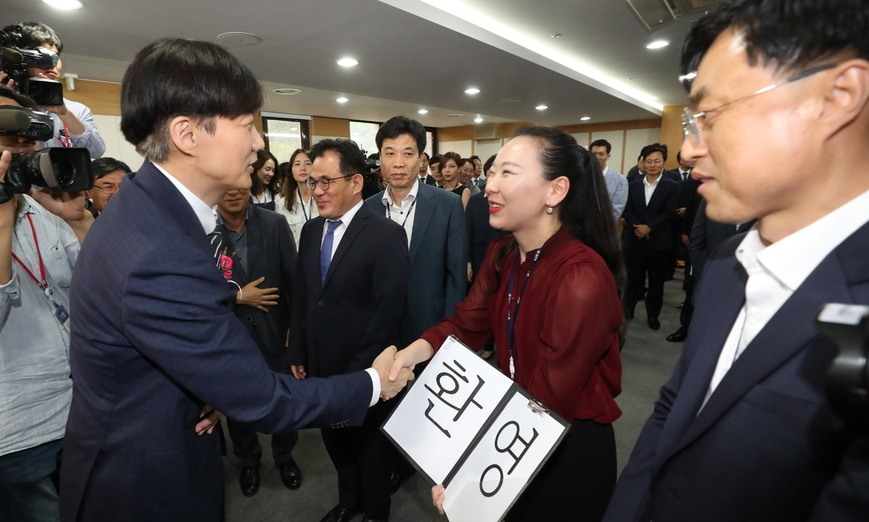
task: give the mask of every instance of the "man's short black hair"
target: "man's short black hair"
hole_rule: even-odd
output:
[[[366,158],[358,146],[354,141],[346,139],[324,139],[313,146],[309,155],[312,162],[319,157],[330,151],[336,153],[340,159],[339,167],[342,173],[345,177],[349,177],[355,174],[365,175],[369,170],[366,163]]]
[[[50,26],[37,22],[18,22],[17,24],[4,27],[4,31],[20,33],[21,37],[17,43],[19,48],[24,49],[39,48],[45,44],[54,45],[60,54],[63,50],[63,44],[58,34]]]
[[[667,145],[658,143],[654,143],[646,146],[642,148],[641,155],[641,159],[645,160],[649,155],[655,152],[659,152],[663,155],[663,160],[666,161],[668,157],[668,149]]]
[[[695,72],[702,58],[719,35],[729,28],[738,32],[744,38],[749,65],[768,64],[783,72],[796,72],[828,60],[855,58],[869,59],[869,12],[865,0],[729,0],[694,24],[683,45],[681,65],[681,75]],[[685,84],[690,91],[690,81]]]
[[[439,154],[435,154],[437,155],[432,156],[429,162],[430,166],[434,166],[435,164],[439,164],[442,156]]]
[[[109,157],[103,157],[92,161],[92,170],[95,181],[117,170],[121,170],[125,173],[129,173],[132,171],[127,164],[122,161]]]
[[[590,144],[589,149],[590,150],[595,147],[605,147],[607,155],[611,154],[612,146],[608,141],[604,139],[599,139],[595,140]]]
[[[4,85],[0,85],[0,98],[7,98],[16,101],[20,106],[34,109],[38,109],[39,107],[32,99],[22,94],[15,91]]]
[[[149,160],[163,160],[168,153],[168,122],[176,116],[186,115],[199,118],[207,131],[214,131],[213,117],[235,118],[257,112],[263,104],[262,89],[253,72],[221,46],[210,42],[171,38],[156,41],[139,51],[124,75],[121,102],[121,129],[126,139]]]
[[[409,134],[414,138],[417,144],[418,152],[422,153],[425,149],[427,144],[426,131],[420,122],[403,116],[395,116],[386,121],[378,130],[375,140],[378,151],[382,149],[384,139],[394,139],[404,134]]]

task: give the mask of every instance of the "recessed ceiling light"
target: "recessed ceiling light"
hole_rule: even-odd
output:
[[[479,88],[473,87],[467,88],[464,92],[469,95],[475,95],[481,92]]]
[[[549,36],[553,39],[558,39],[562,37],[562,34],[560,33],[554,33]]]
[[[580,119],[580,121],[588,121],[592,118],[589,116],[582,116]]]
[[[481,116],[477,116],[474,120],[475,123],[482,123],[484,121],[482,117]]]
[[[651,50],[660,49],[669,46],[670,42],[665,40],[655,40],[657,41],[653,41],[646,45],[646,48]]]
[[[63,10],[71,10],[78,9],[82,7],[82,3],[76,0],[43,0],[43,2],[52,7]]]
[[[535,109],[539,111],[543,111],[548,109],[548,106],[544,104],[541,104],[535,107]]]
[[[417,114],[423,115],[428,114],[429,111],[428,110],[424,108],[420,108],[417,112],[419,113]]]
[[[229,45],[236,45],[247,46],[259,44],[262,40],[262,38],[252,33],[240,32],[226,32],[218,35],[217,38],[221,43]]]
[[[337,61],[337,64],[342,67],[348,68],[358,65],[358,61],[351,57],[343,57]]]
[[[337,102],[341,104],[347,103],[350,100],[346,97],[342,97],[344,96],[337,98],[336,101]]]
[[[290,96],[299,94],[302,92],[300,89],[292,88],[275,88],[272,92],[279,95]]]

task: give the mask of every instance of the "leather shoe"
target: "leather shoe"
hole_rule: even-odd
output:
[[[681,327],[675,332],[666,337],[667,342],[681,342],[685,340],[687,336],[687,328]]]
[[[297,489],[301,486],[301,473],[299,468],[293,460],[289,462],[278,466],[281,480],[285,487],[292,490]]]
[[[354,510],[345,508],[338,504],[329,511],[319,522],[348,522],[358,513]]]
[[[259,466],[245,466],[241,468],[239,480],[241,491],[244,496],[250,497],[256,494],[260,486]]]
[[[660,323],[658,319],[656,318],[651,318],[649,319],[648,320],[648,325],[650,329],[656,330],[660,329]]]

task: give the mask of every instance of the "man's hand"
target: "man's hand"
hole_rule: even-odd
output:
[[[684,217],[686,211],[686,207],[681,207],[676,210],[676,214],[680,217]]]
[[[241,289],[240,296],[237,300],[237,304],[244,305],[256,308],[261,311],[268,312],[268,307],[277,305],[279,296],[278,288],[260,288],[257,286],[263,283],[264,277],[259,278],[247,284]]]
[[[35,199],[39,204],[50,212],[67,221],[76,221],[84,218],[86,203],[85,192],[63,192],[55,191],[45,188],[39,189],[31,188],[29,195]]]
[[[433,486],[431,492],[433,505],[436,507],[440,515],[444,515],[443,503],[445,499],[445,487],[441,484]]]
[[[307,375],[306,370],[304,365],[298,365],[292,364],[294,365],[290,365],[290,369],[294,377],[298,380],[302,380],[306,379]]]
[[[397,348],[394,346],[390,346],[379,355],[372,364],[372,368],[377,372],[380,378],[381,386],[381,399],[387,400],[395,396],[406,386],[408,382],[414,378],[412,368],[401,368],[395,377],[391,378],[392,371],[396,360]]]
[[[633,225],[635,237],[638,239],[642,239],[650,234],[651,230],[649,226],[644,224],[640,224],[638,225]]]
[[[209,405],[205,405],[200,412],[200,421],[195,426],[195,432],[200,436],[206,434],[212,434],[213,430],[219,424],[222,414]]]

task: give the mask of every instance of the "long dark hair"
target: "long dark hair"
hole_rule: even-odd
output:
[[[551,127],[527,126],[520,128],[513,134],[513,138],[528,137],[536,140],[540,145],[539,159],[543,168],[543,177],[550,181],[562,176],[569,180],[569,190],[557,209],[561,223],[573,237],[581,241],[600,255],[614,276],[619,295],[621,296],[625,281],[625,271],[620,239],[617,226],[599,162],[568,133]],[[498,255],[499,262],[516,244],[510,241]]]
[[[284,204],[286,209],[291,212],[294,210],[295,202],[295,193],[298,189],[299,185],[292,174],[292,167],[296,157],[300,154],[304,154],[310,158],[309,152],[301,148],[299,148],[293,152],[288,163],[289,166],[287,174],[281,186],[281,195],[284,199]]]
[[[252,164],[253,170],[251,177],[252,184],[251,189],[252,194],[262,194],[267,187],[274,197],[275,191],[275,187],[278,181],[276,171],[268,185],[264,185],[259,179],[258,174],[258,170],[263,167],[268,160],[272,160],[277,170],[278,163],[276,158],[271,152],[264,150],[257,150],[257,160]]]

